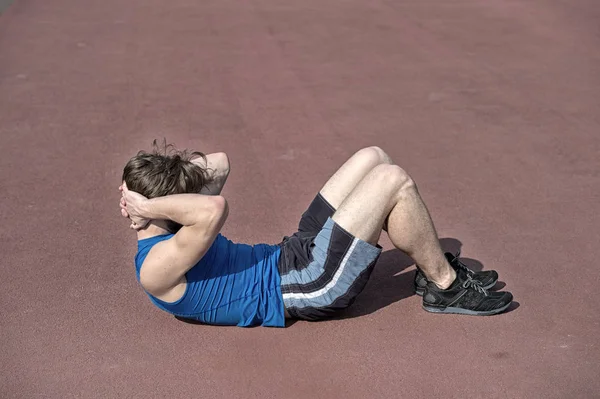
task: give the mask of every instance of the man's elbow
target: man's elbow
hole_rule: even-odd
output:
[[[215,158],[215,162],[216,168],[218,171],[219,175],[221,175],[221,177],[225,177],[229,175],[230,169],[230,163],[228,155],[224,152],[219,152],[211,155]]]
[[[229,209],[227,200],[223,196],[219,195],[210,196],[210,215],[211,221],[215,224],[222,225],[228,217]]]

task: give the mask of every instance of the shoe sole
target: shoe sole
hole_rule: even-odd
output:
[[[415,293],[419,296],[423,296],[425,290],[426,289],[418,287],[420,288],[415,288]],[[497,280],[493,282],[482,288],[488,290],[492,288],[497,284]]]
[[[512,302],[507,303],[504,307],[496,309],[487,311],[476,311],[460,308],[452,307],[440,308],[423,305],[423,309],[429,312],[434,313],[453,314],[457,314],[477,316],[485,316],[494,315],[500,313],[504,311],[510,306]]]

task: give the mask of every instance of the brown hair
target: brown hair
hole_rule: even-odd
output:
[[[165,139],[160,146],[155,139],[152,145],[152,152],[141,151],[127,162],[124,168],[122,179],[126,183],[129,190],[139,193],[147,198],[152,198],[176,194],[189,193],[198,193],[210,181],[208,170],[193,162],[197,158],[202,158],[206,163],[206,156],[201,152],[185,150],[179,151],[171,144],[167,144]],[[171,231],[177,231],[181,226],[172,221],[168,224]]]

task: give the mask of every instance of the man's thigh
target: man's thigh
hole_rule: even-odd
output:
[[[358,238],[372,244],[377,244],[385,221],[396,202],[395,198],[402,183],[402,173],[400,167],[393,165],[379,165],[370,172],[366,176],[345,199],[332,218],[339,225]]]

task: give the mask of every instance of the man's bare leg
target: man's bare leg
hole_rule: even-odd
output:
[[[320,194],[337,210],[355,190],[360,184],[365,187],[355,194],[345,210],[340,210],[342,214],[351,214],[343,219],[354,218],[354,208],[360,208],[359,214],[367,212],[367,224],[362,223],[362,218],[356,222],[367,229],[366,236],[374,235],[365,241],[375,244],[377,242],[388,215],[396,221],[388,233],[393,244],[411,256],[429,279],[445,287],[448,280],[453,281],[455,273],[444,256],[428,211],[420,197],[413,182],[403,170],[396,166],[388,155],[378,147],[367,147],[357,152],[342,165],[323,187]],[[405,198],[406,206],[398,208],[395,212],[391,213],[400,192]],[[372,195],[365,195],[364,190],[370,191]],[[387,175],[394,175],[392,179],[385,179]],[[414,229],[415,225],[420,225],[422,229]],[[375,197],[377,204],[373,203],[371,197]],[[397,226],[412,226],[403,229]],[[378,214],[376,218],[371,217],[371,214]],[[339,214],[333,217],[337,222]],[[391,185],[394,177],[397,181]],[[386,190],[388,194],[383,194],[382,190]],[[353,233],[344,224],[339,223]],[[360,234],[356,236],[364,240]]]
[[[380,164],[367,173],[364,177],[344,199],[334,215],[333,220],[356,237],[373,244],[378,242],[384,222],[388,218],[388,234],[394,246],[411,256],[428,279],[444,290],[456,279],[456,272],[448,263],[439,244],[439,240],[429,213],[419,194],[415,184],[405,171],[396,165]]]
[[[420,197],[416,185],[404,170],[395,165],[384,164],[374,167],[345,199],[332,217],[335,222],[357,238],[375,245],[379,239],[384,221],[388,220],[388,235],[395,246],[412,257],[429,281],[424,290],[423,307],[426,311],[436,313],[452,313],[484,316],[504,312],[510,305],[514,296],[509,292],[488,292],[484,287],[481,280],[475,279],[459,267],[455,270],[442,253],[436,232],[427,209]]]
[[[404,170],[393,164],[389,156],[377,147],[369,147],[357,152],[339,169],[325,185],[320,193],[336,210],[332,219],[340,226],[356,237],[375,245],[378,241],[383,227],[389,223],[388,235],[395,246],[413,258],[426,278],[425,286],[419,285],[423,299],[423,308],[429,312],[480,315],[488,315],[500,313],[508,307],[512,300],[512,294],[505,292],[486,292],[487,283],[495,283],[497,276],[489,281],[495,271],[475,273],[465,268],[457,259],[449,260],[444,256],[430,215],[418,192],[416,185]],[[418,272],[414,282],[418,293],[417,282]]]

